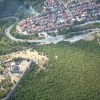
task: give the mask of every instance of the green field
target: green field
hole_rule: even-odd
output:
[[[10,100],[100,100],[100,46],[97,42],[96,40],[91,41],[81,41],[83,40],[80,41],[73,44],[69,44],[68,42],[61,42],[55,45],[45,45],[37,47],[34,47],[34,49],[38,49],[39,52],[43,52],[48,56],[49,60],[49,62],[44,66],[48,69],[45,71],[41,70],[40,72],[37,72],[37,67],[35,66],[28,72],[27,72],[25,76],[22,80],[19,86],[15,92],[14,95],[11,96]],[[54,57],[57,56],[58,58]]]

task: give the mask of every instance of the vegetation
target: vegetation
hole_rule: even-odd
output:
[[[13,57],[12,60],[13,61],[14,61],[17,65],[19,61],[19,64],[22,60],[22,58],[20,57]]]
[[[1,64],[1,66],[2,68],[6,68],[7,66],[5,64]]]
[[[3,74],[3,70],[0,66],[0,75]]]
[[[58,35],[63,35],[67,38],[72,37],[72,36],[82,34],[88,32],[92,32],[91,28],[92,29],[96,28],[100,28],[100,23],[96,22],[97,23],[89,24],[83,26],[79,25],[81,26],[69,26],[68,28],[58,29]]]
[[[71,44],[67,42],[61,42],[55,45],[51,44],[52,45],[44,45],[35,47],[32,49],[38,49],[39,52],[45,52],[49,59],[49,62],[45,66],[49,69],[46,71],[42,70],[39,72],[36,71],[34,66],[29,72],[28,72],[22,80],[18,88],[13,96],[11,96],[10,100],[67,100],[99,100],[100,98],[99,94],[100,92],[100,86],[99,88],[100,81],[100,77],[99,79],[100,73],[100,52],[100,47],[97,41],[95,41],[95,40],[91,42],[89,41],[82,41],[81,39],[81,41]],[[57,58],[55,56],[56,54]]]
[[[5,31],[5,29],[9,26],[13,24],[15,21],[14,19],[3,19],[5,20],[0,20],[0,55],[7,54],[8,53],[15,52],[19,50],[21,50],[27,47],[27,48],[35,45],[37,43],[31,43],[33,44],[26,42],[28,41],[24,42],[18,41],[14,41],[10,40],[7,36],[6,38]]]
[[[97,3],[100,3],[100,0],[96,0]]]
[[[10,25],[14,23],[16,21],[13,19],[9,19],[11,20],[6,19],[8,20],[0,20],[0,55],[9,53],[28,48],[32,47],[40,52],[45,52],[49,59],[49,62],[43,65],[49,70],[46,71],[42,70],[38,72],[38,66],[36,65],[29,71],[27,72],[25,76],[20,83],[20,84],[14,95],[9,99],[12,100],[62,100],[67,100],[65,99],[72,100],[99,100],[100,98],[100,85],[99,87],[100,81],[99,77],[100,75],[100,66],[99,68],[100,62],[100,55],[99,50],[100,52],[100,47],[98,43],[95,40],[91,42],[80,41],[73,44],[69,44],[68,42],[61,42],[55,45],[52,44],[48,45],[41,45],[43,46],[38,45],[36,46],[35,44],[26,42],[16,41],[9,40],[5,35],[5,29]],[[39,11],[41,11],[41,8],[44,0],[33,0],[35,1],[29,0],[15,0],[17,1],[11,0],[4,0],[4,2],[0,4],[0,17],[15,15],[21,18],[23,18],[24,14],[24,7],[28,9],[30,5],[34,6]],[[75,35],[83,33],[78,31],[80,31],[88,29],[100,27],[100,23],[96,23],[90,25],[75,27],[70,27],[67,29],[60,30],[59,29],[58,34],[65,34],[66,37],[69,37]],[[9,92],[10,91],[13,84],[9,78],[2,80],[0,83],[0,99],[5,97]],[[11,29],[13,35],[18,38],[22,38],[27,39],[27,36],[17,34],[14,30],[15,30],[15,25],[12,30]],[[1,68],[0,70],[0,74],[2,74],[3,70]],[[28,36],[29,40],[30,39],[34,37]],[[22,7],[20,12],[18,8]],[[36,36],[38,37],[37,33],[35,33],[35,38]],[[5,68],[6,66],[4,65],[0,65]],[[55,36],[55,33],[52,33],[53,36]],[[80,24],[77,22],[75,22],[75,24]],[[17,60],[15,57],[13,60]],[[56,54],[57,58],[55,56]],[[13,82],[16,83],[16,81]]]
[[[34,7],[39,13],[42,9],[42,7],[44,0],[15,0],[17,1],[13,0],[5,0],[1,3],[0,1],[0,17],[10,16],[14,15],[19,17],[20,18],[24,18],[22,17],[26,16],[26,10],[28,10],[30,5],[32,5],[32,7]]]
[[[17,44],[17,47],[13,45],[20,43],[21,42],[17,42],[17,43],[8,39],[5,35],[4,32],[5,34],[5,29],[10,25],[14,23],[16,21],[13,19],[5,19],[7,20],[3,19],[5,20],[0,20],[0,54],[5,54],[9,52],[14,51],[16,47],[17,48],[19,49],[16,50],[19,50],[20,48],[20,47],[18,48],[18,46]],[[13,46],[14,46],[14,47],[13,48]],[[8,48],[9,48],[9,49],[8,50]]]
[[[69,38],[75,35],[79,35],[87,32],[92,32],[91,29],[96,28],[100,28],[100,23],[97,22],[90,25],[91,24],[89,24],[82,26],[70,26],[67,28],[58,29],[58,32],[57,33],[53,32],[51,33],[47,33],[47,34],[52,36],[56,36],[56,34],[60,35],[64,35],[65,38]],[[12,33],[10,34],[16,38],[23,39],[38,39],[36,38],[41,39],[43,38],[38,38],[38,33],[36,32],[33,33],[33,35],[26,35],[20,34],[17,32],[16,31],[16,23],[11,30],[10,32]]]
[[[21,0],[25,2],[23,2],[24,7],[25,5],[28,9],[31,4],[39,13],[42,9],[42,7],[45,0],[32,0],[34,1],[30,0]]]
[[[84,21],[79,21],[75,20],[74,25],[77,25],[85,23]]]
[[[35,32],[34,33],[30,35],[26,35],[18,33],[16,30],[16,23],[12,28],[10,32],[13,37],[20,39],[34,39],[38,38],[38,34],[39,33]]]
[[[15,21],[15,19],[4,19],[0,20],[0,38],[1,40],[4,36],[5,30],[8,26],[9,28],[9,25],[13,24]]]
[[[19,6],[17,6],[21,4],[20,3],[19,1],[21,0],[15,0],[17,1],[11,0],[5,0],[1,3],[0,1],[0,17],[8,16],[12,15],[16,12],[17,12]]]
[[[0,88],[2,88],[2,90],[0,90],[0,99],[4,98],[11,90],[12,85],[13,87],[13,82],[12,84],[11,80],[7,79],[3,79],[0,83]]]
[[[57,33],[53,32],[48,33],[50,32],[46,33],[51,36],[56,36],[56,34]]]
[[[5,89],[7,87],[12,87],[13,85],[13,83],[6,79],[5,79],[3,80],[2,80],[0,84],[1,84],[1,86]]]

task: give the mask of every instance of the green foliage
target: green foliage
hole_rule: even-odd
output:
[[[5,30],[8,26],[9,28],[9,25],[13,24],[15,21],[15,19],[2,19],[4,20],[0,20],[0,39],[1,39],[5,40],[4,36]]]
[[[99,5],[100,1],[100,0],[96,0],[96,1]]]
[[[13,80],[13,83],[16,84],[16,82],[17,81]]]
[[[28,9],[30,4],[31,5],[39,12],[42,10],[42,5],[43,7],[44,0],[22,0],[24,1],[23,5],[27,7]]]
[[[25,42],[17,41],[13,41],[11,40],[7,37],[6,36],[4,33],[5,33],[5,29],[11,25],[15,22],[15,19],[8,19],[4,20],[0,20],[0,55],[7,54],[8,53],[15,52],[19,50],[21,50],[25,47],[29,47],[34,45],[37,43],[28,43],[27,41]],[[16,29],[12,29],[12,31],[14,30]]]
[[[6,68],[6,65],[4,64],[1,65],[2,68]]]
[[[6,96],[7,92],[8,91],[0,90],[0,99],[4,98]]]
[[[44,0],[5,0],[1,3],[0,1],[0,17],[10,16],[14,15],[19,17],[22,18],[25,16],[26,16],[25,13],[25,9],[27,9],[28,10],[30,5],[32,5],[39,13],[42,9],[42,7]]]
[[[5,36],[4,32],[5,34],[5,30],[7,27],[15,22],[15,19],[7,19],[5,20],[0,20],[0,54],[4,54],[10,51],[10,50],[13,51],[15,47],[10,48],[10,45],[14,44],[13,45],[16,43],[11,41]],[[9,49],[8,50],[8,48],[9,48]]]
[[[20,2],[17,2],[20,0],[13,1],[15,0],[5,0],[1,3],[0,4],[0,17],[9,16],[16,12],[18,9],[18,5],[20,5]]]
[[[49,64],[48,62],[49,69],[46,71],[42,70],[39,72],[35,72],[37,71],[36,66],[32,67],[32,69],[28,72],[22,80],[18,88],[13,96],[11,96],[10,100],[67,100],[99,100],[100,98],[100,77],[99,79],[100,73],[100,46],[95,40],[91,42],[89,41],[86,42],[81,40],[81,41],[71,44],[67,42],[61,42],[55,45],[44,45],[35,47],[33,48],[39,50],[37,51],[45,52],[45,53],[49,58]],[[56,60],[55,56],[56,54],[58,58]]]
[[[5,90],[7,87],[9,87],[9,88],[13,86],[13,83],[8,80],[9,79],[5,79],[1,81],[0,84]]]
[[[5,98],[3,97],[7,97],[6,96],[11,90],[12,85],[13,87],[13,83],[10,81],[12,80],[4,79],[0,82],[0,85],[3,89],[4,90],[0,90],[0,99]]]
[[[75,35],[79,35],[87,32],[91,32],[91,29],[100,28],[100,23],[96,22],[92,24],[88,24],[83,26],[69,26],[68,28],[58,29],[58,33],[59,35],[63,35],[67,38],[71,37]]]
[[[3,74],[3,70],[0,66],[0,74]]]
[[[50,32],[52,33],[47,33],[47,34],[52,36],[56,36],[56,33],[54,32]]]
[[[34,36],[37,37],[38,37],[38,32],[34,32]]]
[[[74,23],[74,25],[84,24],[83,23],[85,22],[83,21],[77,21],[77,19]],[[79,17],[80,17],[80,16],[79,15]]]
[[[11,59],[14,61],[19,61],[20,59],[20,57],[15,57]]]
[[[34,32],[33,34],[29,35],[19,34],[21,33],[16,32],[16,24],[15,24],[10,31],[11,35],[16,38],[21,39],[34,39],[38,37],[38,32]]]

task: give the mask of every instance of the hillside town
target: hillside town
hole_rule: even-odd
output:
[[[44,3],[43,10],[38,14],[30,17],[26,19],[21,20],[18,24],[18,30],[20,33],[27,32],[29,34],[36,32],[52,32],[60,28],[65,28],[69,26],[70,25],[74,25],[76,21],[78,22],[82,22],[93,21],[99,19],[100,19],[100,4],[97,4],[95,0],[77,0],[75,1],[69,0],[66,2],[61,1],[63,0],[48,0],[44,1]]]

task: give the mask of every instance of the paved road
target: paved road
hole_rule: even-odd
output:
[[[84,23],[85,24],[76,25],[76,27],[81,26],[82,26],[95,23],[97,22],[100,23],[100,20],[94,20],[96,21],[92,21]]]
[[[12,18],[16,19],[16,22],[20,21],[19,20],[19,18],[14,16],[10,16],[12,17],[5,17],[0,19],[0,20]]]
[[[95,32],[100,32],[100,29],[98,28],[94,29],[92,29],[92,32],[90,32],[87,34],[75,36],[71,38],[65,39],[63,40],[66,41],[71,42],[75,42],[80,40],[94,33]]]
[[[6,29],[5,35],[6,34],[11,40],[18,41],[28,41],[30,43],[34,43],[32,42],[39,43],[49,44],[52,43],[56,43],[64,40],[65,41],[74,42],[79,40],[89,35],[94,33],[95,32],[99,32],[100,30],[100,29],[97,28],[92,30],[94,31],[89,33],[88,34],[75,36],[71,38],[65,39],[64,39],[63,35],[59,35],[55,37],[52,37],[52,36],[42,40],[27,40],[21,39],[17,39],[10,34],[10,31],[14,24],[10,26]],[[1,18],[4,19],[15,18],[17,23],[19,20],[19,18],[12,16],[13,17],[9,17]],[[91,21],[92,22],[88,22],[84,24],[81,24],[81,26],[84,25],[94,23],[95,21]],[[100,22],[100,21],[96,21],[97,22]],[[1,20],[2,19],[0,19],[0,20]],[[84,31],[83,30],[83,32],[84,32]]]
[[[31,43],[34,42],[38,43],[42,43],[49,44],[53,42],[54,43],[56,43],[63,40],[63,35],[61,35],[54,37],[49,37],[45,39],[41,40],[27,40],[21,39],[17,39],[10,34],[10,31],[14,24],[10,26],[6,29],[5,35],[6,34],[11,40],[18,41],[27,41]],[[12,16],[12,17],[1,18],[4,19],[15,18],[17,23],[19,19],[16,17]]]

